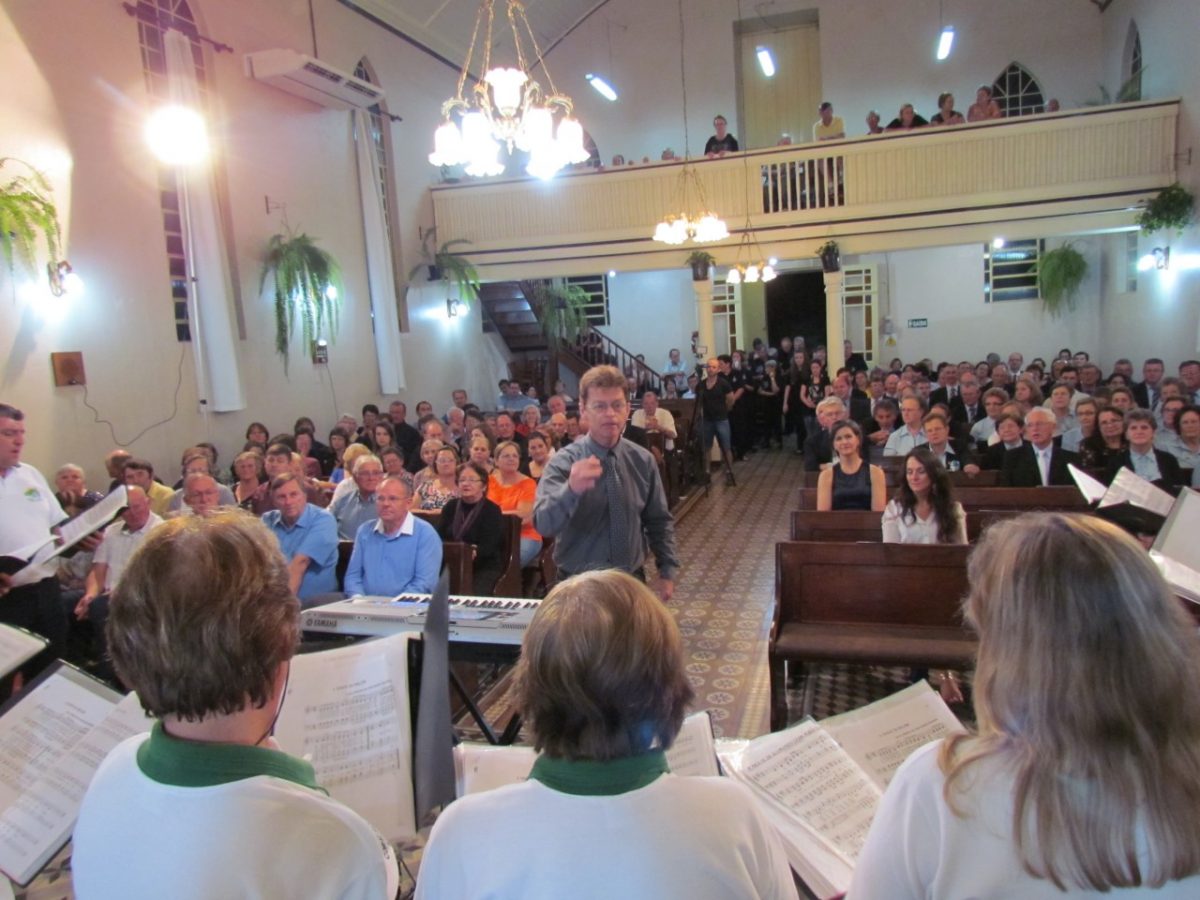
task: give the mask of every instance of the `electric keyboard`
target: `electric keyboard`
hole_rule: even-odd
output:
[[[385,636],[405,632],[423,631],[431,598],[429,594],[403,594],[395,597],[361,596],[312,608],[301,612],[301,628],[305,631],[370,636]],[[451,595],[449,599],[449,641],[454,642],[496,644],[519,646],[530,622],[540,603],[540,599],[505,598]]]

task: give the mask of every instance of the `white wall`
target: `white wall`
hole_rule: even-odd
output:
[[[648,364],[657,369],[666,362],[670,348],[679,348],[687,359],[692,331],[696,329],[696,303],[689,268],[672,270],[624,273],[609,279],[610,326],[602,330],[614,340],[635,354],[644,354]]]
[[[900,251],[862,259],[877,264],[887,298],[880,306],[880,327],[888,306],[898,339],[895,347],[883,346],[879,355],[885,363],[895,356],[911,362],[923,358],[979,361],[993,350],[1005,357],[1012,351],[1022,352],[1027,360],[1039,355],[1049,360],[1063,345],[1096,353],[1100,310],[1098,301],[1100,276],[1099,253],[1095,239],[1081,239],[1075,244],[1089,261],[1089,272],[1079,292],[1076,309],[1055,320],[1044,314],[1040,300],[1020,300],[984,303],[982,246],[975,244],[926,250]],[[908,328],[908,319],[928,319],[927,328]]]

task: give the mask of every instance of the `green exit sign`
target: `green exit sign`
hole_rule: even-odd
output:
[[[907,320],[908,327],[915,329],[928,327],[928,322],[927,318],[915,318]]]

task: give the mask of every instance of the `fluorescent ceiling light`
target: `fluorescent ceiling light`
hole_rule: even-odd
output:
[[[585,77],[592,87],[603,96],[610,101],[616,101],[618,96],[614,88],[607,83],[604,79],[599,76],[589,73]]]
[[[756,53],[759,64],[763,74],[767,78],[773,77],[776,71],[775,65],[770,50],[766,47],[760,45],[756,49]]]
[[[941,61],[947,59],[950,55],[954,37],[954,30],[953,26],[945,26],[940,35],[936,55],[936,60]]]

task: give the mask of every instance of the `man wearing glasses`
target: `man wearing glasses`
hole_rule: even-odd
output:
[[[580,382],[580,405],[586,416],[587,437],[564,447],[550,459],[539,482],[534,510],[534,525],[541,535],[555,537],[555,561],[563,578],[592,569],[618,568],[644,580],[647,545],[654,556],[659,575],[652,586],[664,602],[672,596],[678,563],[673,522],[654,458],[648,451],[622,438],[629,411],[625,377],[615,366],[597,366],[586,372]]]

